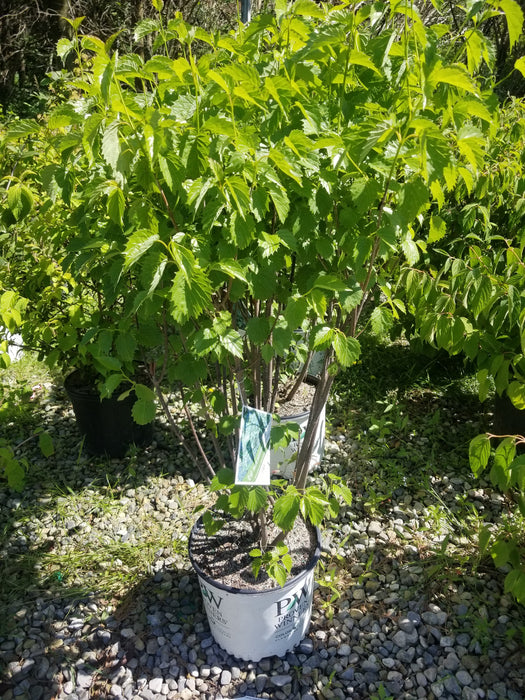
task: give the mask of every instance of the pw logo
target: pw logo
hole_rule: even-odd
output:
[[[276,607],[277,609],[276,616],[280,616],[284,614],[284,613],[288,613],[297,606],[298,606],[303,598],[306,600],[309,595],[309,590],[306,584],[299,592],[294,593],[292,597],[282,599],[276,602]]]
[[[201,585],[201,591],[204,598],[212,605],[219,609],[223,598],[219,596],[217,596],[203,585]]]

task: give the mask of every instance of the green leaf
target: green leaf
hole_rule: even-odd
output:
[[[344,367],[348,367],[355,363],[359,358],[361,350],[359,342],[356,338],[345,336],[343,332],[335,328],[335,333],[332,342],[337,360]]]
[[[294,487],[289,487],[286,492],[275,501],[273,515],[273,521],[279,528],[286,532],[292,529],[294,523],[299,511],[300,503],[301,499],[300,495]]]
[[[246,330],[249,340],[256,345],[261,345],[267,341],[270,333],[270,319],[266,317],[254,317],[249,319],[246,326]]]
[[[104,382],[100,389],[101,396],[104,398],[108,398],[112,396],[122,383],[124,378],[122,374],[118,373],[105,378]]]
[[[514,0],[497,0],[497,6],[504,11],[507,22],[509,36],[510,50],[519,39],[521,35],[523,26],[524,18],[523,12],[519,4]]]
[[[490,438],[486,435],[479,435],[470,442],[469,449],[469,461],[471,470],[477,478],[486,467],[488,463],[490,455]]]
[[[306,488],[306,490],[301,500],[301,511],[305,520],[309,521],[314,525],[320,525],[324,517],[325,510],[329,504],[328,498],[319,489],[312,487]]]
[[[491,539],[491,533],[489,527],[483,527],[479,533],[479,537],[478,544],[481,554],[484,554],[486,552]]]
[[[28,119],[17,120],[10,124],[3,138],[6,141],[14,141],[34,133],[36,133],[41,129],[36,121]]]
[[[301,177],[301,173],[295,169],[291,162],[288,159],[279,149],[271,148],[269,152],[269,157],[278,169],[296,181],[300,186],[302,182]]]
[[[154,390],[149,387],[145,385],[140,383],[136,383],[133,388],[138,398],[146,401],[155,402],[155,394]]]
[[[483,311],[492,297],[492,290],[493,292],[492,284],[488,276],[483,276],[480,280],[473,285],[474,294],[471,296],[469,293],[469,306],[475,318],[477,318]]]
[[[147,18],[139,22],[136,26],[134,32],[134,39],[138,42],[146,36],[152,33],[157,32],[162,29],[162,27],[159,21],[151,18]]]
[[[153,245],[160,240],[159,235],[147,229],[136,231],[129,239],[126,245],[124,256],[125,258],[124,269],[128,269],[138,261],[149,249]]]
[[[122,226],[125,207],[125,199],[124,194],[120,187],[115,185],[111,187],[108,197],[107,208],[108,214],[111,220],[116,224]]]
[[[515,61],[514,67],[525,77],[525,57],[521,57]]]
[[[239,176],[234,176],[225,179],[225,184],[228,189],[235,204],[235,206],[238,212],[243,218],[247,215],[251,208],[251,204],[249,187],[243,179]]]
[[[504,589],[505,593],[510,592],[520,604],[525,604],[525,571],[518,568],[514,568],[506,575],[505,580]]]
[[[67,57],[74,48],[74,43],[70,40],[66,38],[60,38],[57,43],[57,47],[56,51],[58,56],[63,59]]]
[[[503,567],[509,562],[514,545],[508,543],[503,540],[499,539],[495,543],[492,548],[491,553],[494,563],[496,567]]]
[[[511,480],[511,485],[514,485],[522,494],[525,498],[525,455],[520,455],[513,460],[510,466]]]
[[[294,298],[290,299],[285,308],[284,312],[284,316],[289,327],[289,328],[294,329],[299,328],[302,324],[306,317],[308,309],[308,305],[307,300],[303,297],[299,298]]]
[[[27,216],[33,208],[34,204],[34,199],[33,194],[29,187],[21,183],[15,183],[10,186],[7,193],[7,204],[16,221],[19,221]]]
[[[525,410],[525,384],[519,381],[512,381],[507,389],[507,393],[513,405],[520,410]]]
[[[225,521],[219,518],[208,510],[203,513],[202,519],[204,527],[206,534],[210,537],[217,533],[223,526]]]
[[[446,233],[446,224],[444,220],[440,217],[436,215],[432,215],[430,219],[430,226],[428,239],[428,243],[434,243],[440,240],[445,237]]]
[[[219,270],[223,272],[229,276],[240,280],[247,283],[247,279],[243,268],[240,263],[233,259],[221,259],[220,263],[215,263],[209,268],[215,270]]]
[[[441,83],[443,83],[462,89],[470,93],[477,94],[478,90],[476,85],[467,71],[463,66],[457,65],[455,66],[439,66],[434,69],[429,77],[428,82],[434,85]]]
[[[49,433],[45,432],[41,432],[39,435],[39,447],[42,453],[45,457],[49,457],[55,453],[53,441]]]
[[[192,318],[198,318],[204,309],[208,307],[211,301],[211,295],[212,291],[209,279],[201,269],[195,267],[189,277],[180,269],[175,275],[171,291],[171,312],[175,320],[181,324]]]
[[[249,511],[256,513],[260,511],[266,507],[268,500],[268,491],[264,488],[260,486],[257,486],[249,488],[248,493],[248,497],[246,506]]]
[[[297,0],[293,5],[293,14],[307,17],[320,18],[324,18],[325,14],[322,7],[321,7],[313,0]]]
[[[419,258],[419,249],[417,245],[413,239],[408,231],[407,231],[404,237],[401,241],[401,247],[405,256],[407,262],[409,266],[414,266]]]
[[[140,398],[134,403],[132,410],[132,415],[135,422],[140,425],[145,425],[152,422],[154,420],[156,412],[156,405],[154,401]]]
[[[101,151],[106,163],[111,166],[113,170],[117,169],[118,160],[121,153],[119,135],[119,124],[118,120],[116,120],[106,128],[103,133]]]
[[[238,212],[234,211],[231,216],[230,227],[232,238],[238,250],[241,250],[245,248],[250,244],[254,237],[256,232],[256,227],[254,218],[250,213],[246,213],[242,217]]]
[[[370,317],[370,321],[373,333],[380,337],[388,333],[392,327],[394,322],[394,318],[392,313],[388,308],[381,306],[377,306],[373,311]]]
[[[328,326],[319,326],[314,329],[312,336],[312,348],[315,350],[325,350],[329,347],[333,340],[335,332],[335,329]]]
[[[285,190],[274,182],[268,180],[266,184],[266,189],[275,207],[279,220],[283,225],[289,213],[290,206],[290,202]]]
[[[490,384],[488,369],[484,368],[477,373],[477,378],[479,387],[478,392],[479,398],[481,402],[484,402],[488,396],[491,388],[491,382]]]
[[[352,491],[348,487],[343,484],[334,484],[332,487],[334,494],[340,497],[346,504],[350,506],[352,505],[353,497]]]
[[[338,276],[333,274],[322,273],[318,276],[313,284],[313,288],[317,288],[329,290],[334,291],[347,291],[348,287],[347,283]]]

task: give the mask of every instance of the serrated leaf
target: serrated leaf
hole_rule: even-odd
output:
[[[283,225],[289,213],[290,206],[290,202],[285,190],[273,182],[267,182],[266,189],[275,207],[279,220]]]
[[[222,271],[232,278],[235,278],[247,283],[246,275],[244,270],[240,263],[233,259],[221,259],[220,263],[215,263],[209,269]]]
[[[352,491],[348,487],[343,484],[334,484],[332,488],[333,492],[338,496],[342,498],[345,503],[350,506],[353,500],[353,496]]]
[[[347,291],[348,287],[347,283],[340,278],[336,275],[332,274],[327,274],[323,273],[318,276],[312,286],[316,288],[324,289],[334,291]]]
[[[393,326],[394,320],[392,313],[388,308],[381,306],[377,306],[373,311],[370,317],[370,321],[373,333],[378,336],[382,336],[388,333]]]
[[[505,566],[510,559],[511,555],[512,545],[500,539],[496,541],[491,550],[491,554],[496,567],[501,567]]]
[[[154,420],[156,412],[156,405],[154,401],[140,398],[134,403],[132,410],[132,415],[135,422],[140,425],[145,425],[152,422]]]
[[[498,0],[497,5],[504,11],[507,23],[509,37],[510,49],[512,49],[514,45],[519,39],[522,33],[524,18],[523,12],[519,4],[514,0]]]
[[[22,119],[12,122],[9,126],[3,138],[6,141],[13,141],[31,134],[38,132],[40,128],[38,124],[35,120],[26,119]]]
[[[15,183],[9,187],[7,194],[7,204],[16,221],[19,221],[26,217],[32,210],[34,203],[34,199],[33,194],[29,187],[21,183]]]
[[[39,447],[43,455],[47,458],[55,453],[53,441],[49,433],[45,432],[41,432],[39,435]]]
[[[299,493],[295,489],[291,490],[289,489],[275,501],[273,513],[273,521],[279,528],[286,532],[292,529],[294,523],[299,511],[301,498]]]
[[[204,512],[202,518],[203,524],[206,534],[210,537],[217,533],[223,526],[225,521],[218,517],[214,514],[208,510]]]
[[[179,323],[183,323],[192,318],[197,318],[202,312],[206,308],[210,305],[212,291],[209,279],[201,269],[194,268],[189,277],[184,271],[180,270],[175,274],[171,291],[171,312],[174,319]]]
[[[474,294],[469,294],[469,305],[474,316],[476,318],[482,313],[492,296],[492,284],[488,276],[483,276],[473,287]]]
[[[108,126],[104,131],[102,137],[102,144],[101,149],[103,157],[107,164],[111,166],[113,170],[116,170],[118,162],[121,152],[119,136],[119,122],[116,120]]]
[[[491,533],[489,527],[484,527],[480,530],[479,535],[478,544],[481,554],[485,553],[487,549],[491,539]]]
[[[234,176],[225,179],[225,185],[229,192],[234,203],[238,213],[243,217],[248,214],[251,208],[250,195],[250,191],[248,186],[244,180],[239,176]]]
[[[514,459],[510,466],[511,480],[511,484],[521,491],[524,499],[525,499],[525,455],[520,455]]]
[[[110,219],[116,224],[122,226],[125,207],[125,199],[123,191],[117,186],[113,186],[110,190],[107,203],[107,209]]]
[[[312,334],[312,348],[315,350],[326,350],[330,345],[334,337],[335,330],[328,326],[322,326],[315,328]]]
[[[361,350],[359,342],[356,338],[345,336],[342,332],[335,329],[335,333],[332,342],[336,357],[340,365],[344,367],[348,367],[355,363],[359,358]]]
[[[443,83],[462,89],[470,93],[477,94],[478,90],[476,85],[467,71],[463,66],[457,65],[455,66],[440,66],[435,68],[432,72],[429,78],[429,82],[435,85]]]
[[[322,7],[321,7],[313,0],[297,0],[293,5],[293,14],[308,17],[319,18],[323,18],[325,14]]]
[[[137,347],[137,342],[133,334],[125,332],[117,333],[115,340],[115,349],[121,359],[125,362],[132,362],[134,358]]]
[[[266,507],[268,500],[268,491],[260,486],[256,486],[248,489],[248,496],[246,506],[249,511],[256,513],[260,511]]]
[[[136,231],[129,239],[126,245],[124,257],[125,256],[124,269],[128,269],[138,261],[160,238],[158,234],[151,231],[151,230],[146,229]]]
[[[302,514],[305,520],[316,526],[320,524],[324,518],[325,510],[329,506],[329,501],[319,489],[309,488],[304,492],[300,505]]]
[[[401,241],[401,247],[405,256],[407,262],[409,266],[414,266],[419,258],[419,249],[417,245],[408,232],[405,236]]]
[[[256,345],[260,345],[268,341],[270,330],[270,319],[266,317],[254,317],[249,319],[246,325],[246,330],[249,340]]]
[[[525,57],[521,57],[515,61],[514,67],[525,77]]]
[[[509,385],[507,389],[507,393],[513,405],[520,410],[525,410],[525,384],[521,382],[517,381],[512,381]]]
[[[516,449],[514,441],[512,438],[504,438],[495,450],[494,459],[494,463],[499,467],[507,474],[509,473],[511,463],[514,459],[516,453]]]
[[[284,310],[284,316],[290,329],[295,329],[300,327],[305,319],[307,314],[308,306],[307,300],[303,297],[296,299],[292,298],[288,302]]]
[[[472,471],[476,477],[485,469],[488,463],[490,455],[490,438],[486,435],[479,435],[470,442],[469,449],[469,462]]]
[[[110,398],[122,383],[124,378],[122,374],[118,373],[105,378],[105,380],[100,390],[101,396],[104,398]]]
[[[430,219],[430,226],[429,230],[428,243],[434,243],[440,240],[445,237],[446,233],[446,224],[444,220],[440,217],[436,215],[432,215]]]
[[[161,25],[159,21],[151,18],[147,18],[139,22],[136,26],[134,32],[134,37],[135,41],[139,41],[149,34],[159,31],[161,29]]]

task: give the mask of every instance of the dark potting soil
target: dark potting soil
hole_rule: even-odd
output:
[[[279,416],[284,417],[299,415],[309,411],[312,403],[316,387],[312,384],[303,382],[290,401],[284,400],[292,388],[293,384],[283,385],[278,397],[275,408],[276,412]]]
[[[250,550],[261,547],[251,523],[244,520],[229,520],[219,532],[212,536],[207,536],[203,527],[195,529],[193,533],[191,552],[194,561],[206,575],[222,584],[239,589],[249,589],[259,591],[275,588],[279,585],[261,569],[256,580],[251,569],[253,558],[249,556]],[[294,527],[285,537],[284,541],[292,558],[293,564],[289,578],[297,575],[306,568],[316,551],[317,539],[315,529],[307,524],[302,519],[297,518]],[[270,542],[279,534],[279,530],[272,522],[268,528],[268,541]]]

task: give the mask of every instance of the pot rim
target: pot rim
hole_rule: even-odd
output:
[[[282,592],[286,591],[295,585],[298,580],[314,569],[321,556],[321,534],[318,526],[314,526],[316,537],[316,546],[313,555],[300,573],[287,580],[284,586],[270,589],[258,590],[251,588],[236,588],[220,582],[214,579],[203,571],[194,560],[191,549],[195,531],[203,527],[202,521],[203,517],[202,514],[192,527],[188,543],[188,554],[192,565],[198,576],[208,583],[221,590],[232,593],[244,595],[262,595],[274,592],[278,590]]]

